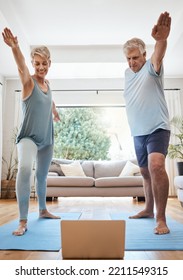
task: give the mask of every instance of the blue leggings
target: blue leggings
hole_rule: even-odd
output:
[[[28,214],[29,203],[31,187],[31,178],[33,167],[34,162],[36,162],[36,170],[35,174],[36,192],[38,197],[39,209],[40,210],[46,209],[46,184],[47,176],[53,153],[53,145],[46,146],[40,149],[39,150],[37,146],[31,139],[25,138],[20,140],[21,141],[17,144],[18,156],[18,172],[16,182],[16,192],[19,209],[20,220],[27,220]]]

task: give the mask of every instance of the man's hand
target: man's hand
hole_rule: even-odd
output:
[[[17,46],[18,45],[18,41],[17,37],[13,35],[10,29],[6,28],[5,28],[3,33],[2,34],[4,41],[8,46],[12,48]]]
[[[171,22],[171,17],[170,17],[168,12],[165,12],[160,15],[156,25],[153,27],[152,32],[151,34],[153,38],[157,41],[165,41],[168,37],[170,32]]]

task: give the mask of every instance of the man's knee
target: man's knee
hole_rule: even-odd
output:
[[[142,168],[141,166],[140,170],[141,174],[145,180],[147,180],[151,177],[150,176],[148,168]]]
[[[156,173],[161,174],[163,172],[165,172],[165,158],[163,154],[157,153],[153,153],[149,155],[149,160],[148,164],[150,173],[153,174],[158,174]]]
[[[165,167],[164,162],[160,162],[162,161],[158,162],[157,161],[155,162],[151,162],[151,165],[150,163],[149,168],[151,175],[157,175],[157,174],[159,175],[164,173],[165,171]]]

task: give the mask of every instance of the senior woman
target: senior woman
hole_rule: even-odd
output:
[[[13,35],[10,29],[5,28],[2,34],[5,43],[11,48],[16,64],[17,64],[19,76],[22,84],[22,105],[23,119],[17,136],[18,166],[18,171],[16,181],[16,191],[19,210],[19,224],[17,229],[13,233],[14,235],[19,236],[23,235],[27,230],[28,213],[30,193],[31,183],[31,175],[34,161],[36,161],[36,170],[35,174],[36,182],[36,190],[38,198],[39,210],[39,218],[47,218],[56,219],[60,217],[54,215],[49,212],[46,207],[46,180],[53,153],[53,116],[55,121],[59,121],[60,119],[54,103],[52,100],[52,96],[48,81],[45,79],[51,64],[50,53],[47,47],[43,46],[35,48],[31,51],[31,57],[34,70],[34,74],[31,75],[19,46],[17,37]]]

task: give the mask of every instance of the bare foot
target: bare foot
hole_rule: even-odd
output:
[[[50,211],[49,213],[47,209],[43,209],[45,210],[40,210],[39,215],[40,218],[44,218],[55,219],[60,219],[61,217],[60,216],[56,216],[50,213]]]
[[[158,223],[157,221],[157,226],[155,227],[154,232],[156,234],[162,235],[163,234],[168,234],[170,231],[168,227],[167,226],[165,221],[159,221]]]
[[[134,219],[145,218],[154,218],[154,213],[145,211],[146,210],[144,210],[140,212],[135,215],[131,216],[129,216],[130,219]]]
[[[18,227],[15,231],[14,230],[12,234],[16,236],[20,236],[24,235],[27,230],[27,220],[23,220],[21,221],[20,222]]]

